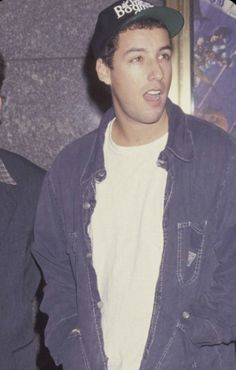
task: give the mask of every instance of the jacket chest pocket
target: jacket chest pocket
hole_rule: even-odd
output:
[[[180,284],[185,285],[189,285],[195,282],[198,277],[201,266],[203,256],[205,240],[205,233],[207,221],[202,222],[201,224],[197,224],[190,221],[188,222],[177,223],[178,240],[177,244],[177,278]]]

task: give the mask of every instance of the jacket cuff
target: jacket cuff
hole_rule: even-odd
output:
[[[64,343],[69,335],[72,331],[77,329],[78,323],[78,315],[76,314],[72,316],[67,318],[66,318],[56,325],[54,329],[49,333],[46,332],[46,334],[45,343],[49,350],[52,357],[58,366],[61,362],[61,350]]]

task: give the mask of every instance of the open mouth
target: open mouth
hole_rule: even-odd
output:
[[[145,100],[153,102],[156,102],[160,100],[161,92],[160,90],[150,90],[148,91],[144,94],[144,96]]]

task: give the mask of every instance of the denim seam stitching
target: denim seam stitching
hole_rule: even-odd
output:
[[[92,368],[90,368],[86,354],[86,353],[82,339],[81,335],[79,335],[79,339],[80,343],[82,356],[86,367],[86,370],[90,370]]]
[[[104,360],[104,354],[102,342],[100,336],[100,331],[98,327],[97,319],[95,309],[93,302],[92,288],[91,283],[90,275],[88,269],[88,265],[87,267],[87,273],[89,285],[89,289],[90,297],[92,304],[92,308],[93,314],[95,321],[95,326],[97,334],[99,345],[101,355]],[[104,365],[106,365],[106,362],[103,360]]]
[[[176,336],[178,328],[178,325],[180,321],[178,321],[178,322],[173,333],[168,342],[160,359],[158,362],[157,367],[156,365],[155,370],[158,370],[162,364],[174,341],[174,339]]]
[[[158,307],[155,319],[151,323],[150,329],[150,333],[155,333],[157,326],[158,321],[160,312],[161,310],[161,303],[163,288],[164,265],[165,255],[166,257],[167,231],[167,230],[168,229],[163,226],[163,231],[164,235],[163,240],[163,251],[162,262],[160,268],[160,273],[159,277],[160,285],[160,293],[159,302],[157,302]],[[172,181],[172,185],[170,191],[170,192],[167,198],[166,204],[163,215],[163,225],[164,223],[164,219],[167,207],[174,191],[174,181]],[[149,348],[151,347],[154,341],[154,334],[150,339]]]

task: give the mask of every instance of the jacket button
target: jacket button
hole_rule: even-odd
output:
[[[97,176],[100,178],[102,178],[106,175],[106,171],[103,169],[102,169],[97,172]]]
[[[84,202],[83,205],[83,209],[87,210],[90,209],[91,206],[89,202]]]
[[[166,162],[164,160],[158,159],[157,162],[157,166],[159,167],[163,167],[164,166]]]
[[[100,301],[97,303],[97,307],[101,310],[103,308],[103,304],[102,301]]]
[[[190,313],[185,311],[185,312],[182,313],[183,320],[184,319],[189,319],[190,317]]]
[[[75,334],[80,335],[81,333],[79,329],[73,329],[71,332],[71,334]]]

